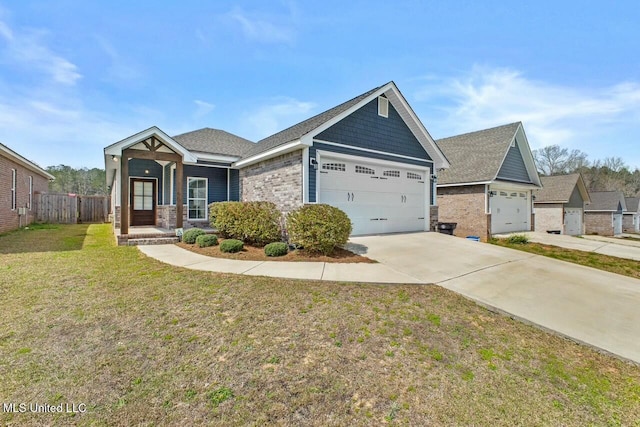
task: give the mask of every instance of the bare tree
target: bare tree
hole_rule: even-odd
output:
[[[533,155],[539,172],[544,175],[555,175],[571,173],[588,166],[587,154],[579,150],[575,149],[570,151],[566,148],[562,148],[558,145],[551,145],[533,151]]]

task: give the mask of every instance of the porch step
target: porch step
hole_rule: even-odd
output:
[[[127,246],[148,245],[175,244],[179,242],[179,238],[174,236],[175,237],[157,237],[127,239]]]

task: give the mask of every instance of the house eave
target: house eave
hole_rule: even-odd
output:
[[[55,180],[55,177],[37,165],[20,155],[3,144],[0,144],[0,151],[17,163],[30,170],[40,175],[45,177],[50,180]]]
[[[312,142],[301,141],[303,140],[299,139],[276,147],[272,149],[248,158],[237,161],[232,166],[236,168],[240,168],[252,165],[270,158],[285,154],[311,146]]]

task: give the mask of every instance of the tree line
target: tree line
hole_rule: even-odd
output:
[[[105,170],[98,168],[81,168],[77,169],[64,165],[48,166],[45,170],[54,176],[55,180],[49,183],[49,191],[55,193],[71,193],[83,195],[108,195],[106,184]]]
[[[555,145],[551,145],[532,151],[539,173],[546,176],[576,173],[581,173],[589,192],[606,191],[622,191],[626,197],[640,197],[640,171],[637,167],[633,172],[621,157],[607,157],[601,160],[590,161],[586,153],[576,149],[571,150]]]

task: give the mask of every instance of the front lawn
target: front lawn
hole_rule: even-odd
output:
[[[570,262],[581,265],[640,279],[640,262],[638,261],[615,257],[597,253],[564,248],[556,246],[532,242],[522,243],[514,243],[506,239],[490,239],[489,242],[496,245],[506,247]]]
[[[0,425],[315,425],[319,426],[372,425],[638,425],[640,414],[640,368],[489,311],[447,290],[434,286],[329,283],[207,273],[168,266],[142,255],[135,247],[115,247],[109,225],[79,225],[25,230],[0,236],[0,396],[3,403],[87,405],[85,413],[8,413],[0,406]]]

